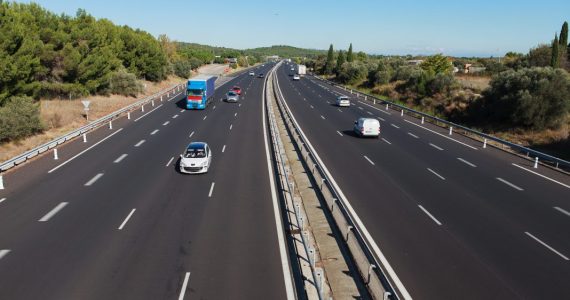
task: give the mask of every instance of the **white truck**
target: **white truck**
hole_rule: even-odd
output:
[[[304,65],[298,65],[297,68],[297,74],[300,75],[306,75],[306,66]]]

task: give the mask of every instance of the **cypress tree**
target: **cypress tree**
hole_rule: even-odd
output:
[[[563,48],[560,49],[563,50],[568,46],[568,22],[564,22],[564,23],[561,30],[559,41],[559,45]]]
[[[341,49],[338,54],[336,64],[336,68],[335,73],[338,75],[340,71],[342,66],[346,61],[345,56],[343,51]]]
[[[354,58],[353,54],[353,50],[352,43],[350,43],[350,44],[347,55],[346,60],[348,62],[353,62]]]
[[[552,44],[551,64],[551,67],[556,68],[560,67],[559,66],[559,57],[560,53],[559,48],[559,43],[558,36],[559,35],[555,34],[555,38]]]
[[[327,60],[325,66],[325,74],[331,74],[333,69],[334,59],[334,54],[333,45],[331,44],[328,51]]]

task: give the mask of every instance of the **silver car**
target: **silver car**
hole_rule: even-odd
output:
[[[239,101],[240,96],[235,92],[233,91],[229,91],[226,95],[226,102],[231,102],[235,103]]]

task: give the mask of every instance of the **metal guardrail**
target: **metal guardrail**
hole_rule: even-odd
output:
[[[391,280],[384,270],[384,266],[375,255],[370,244],[364,236],[363,231],[350,213],[340,194],[332,184],[329,178],[313,152],[308,146],[308,142],[305,138],[300,129],[294,120],[292,113],[285,104],[283,95],[281,94],[277,81],[273,81],[275,95],[277,99],[278,106],[283,116],[286,125],[289,129],[291,136],[297,144],[301,152],[301,156],[309,167],[309,171],[314,178],[315,182],[320,183],[316,187],[321,193],[336,224],[345,242],[348,247],[357,268],[371,295],[375,299],[400,299],[394,288]]]
[[[294,186],[289,177],[289,169],[285,164],[285,150],[281,140],[275,115],[274,114],[272,101],[266,97],[266,106],[271,139],[273,146],[278,172],[282,180],[281,184],[286,198],[289,197],[290,202],[294,202]],[[324,278],[323,271],[319,268],[316,267],[316,263],[314,258],[311,258],[310,253],[315,251],[315,246],[311,247],[307,238],[303,232],[300,233],[300,240],[302,245],[310,267],[312,278],[307,278],[309,282],[313,282],[315,286],[317,296],[319,300],[323,299]],[[304,229],[304,219],[301,215],[301,208],[296,206],[293,208],[289,207],[288,209],[293,212],[297,226],[302,232]],[[274,74],[272,69],[264,82],[272,81]],[[269,89],[265,90],[267,94],[274,93],[274,91]]]
[[[541,162],[542,163],[561,170],[570,171],[570,162],[547,154],[542,152],[531,149],[518,144],[507,141],[455,123],[447,121],[393,102],[388,100],[381,99],[369,94],[363,93],[346,87],[342,85],[325,79],[315,75],[312,76],[331,85],[339,87],[354,94],[362,96],[365,100],[372,99],[383,104],[398,108],[407,114],[417,118],[424,118],[432,121],[431,123],[441,127],[439,124],[447,125],[450,130],[457,129],[461,130],[465,136],[476,139],[486,147],[489,140],[497,143],[502,146],[498,147],[491,144],[490,145],[505,150],[504,147],[507,147],[514,152],[522,154],[528,157],[531,156],[535,158],[535,163]]]
[[[34,157],[68,141],[85,133],[101,126],[125,113],[129,112],[152,101],[162,95],[172,92],[179,91],[185,84],[178,84],[162,90],[150,96],[144,98],[126,107],[116,111],[77,129],[46,143],[8,160],[0,164],[0,173],[23,163],[29,159]]]

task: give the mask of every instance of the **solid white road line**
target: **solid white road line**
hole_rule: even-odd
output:
[[[529,172],[539,176],[543,178],[553,182],[570,189],[570,185],[568,185],[553,179],[546,176],[533,171],[519,165],[514,163],[512,163],[512,165]]]
[[[170,159],[165,166],[167,167],[171,164],[174,159],[174,157],[170,158]]]
[[[496,179],[505,184],[519,191],[523,191],[524,189],[521,188],[501,178],[497,177]]]
[[[552,207],[556,210],[568,216],[570,216],[570,212],[563,209],[559,207]]]
[[[1,198],[0,201],[0,203],[4,202],[7,198]]]
[[[462,162],[472,167],[476,167],[476,165],[462,158],[460,158],[458,157],[457,159]]]
[[[384,138],[382,138],[383,141],[390,145],[393,144]]]
[[[59,204],[49,212],[40,219],[37,221],[42,222],[46,222],[61,210],[68,204],[67,202],[63,202]]]
[[[215,182],[212,182],[209,192],[208,197],[210,198],[212,196],[215,184]]]
[[[136,210],[137,209],[132,209],[130,213],[129,214],[118,228],[118,230],[122,230],[123,228],[131,217]]]
[[[325,120],[325,118],[322,114],[320,117],[324,120]]]
[[[445,180],[445,178],[434,171],[432,169],[428,168],[427,169],[428,171],[432,173],[438,177],[443,180]]]
[[[184,298],[188,283],[189,279],[191,273],[190,272],[186,272],[179,296],[178,300],[183,300]]]
[[[343,134],[339,131],[336,131],[342,138]]]
[[[189,137],[191,138],[193,136],[195,132],[194,131],[190,133]]]
[[[7,255],[11,250],[7,249],[1,249],[0,252],[0,259],[1,259]]]
[[[165,126],[169,124],[170,122],[171,121],[167,121],[165,122],[161,125]]]
[[[94,176],[94,177],[84,184],[84,186],[90,186],[92,185],[105,174],[102,173],[100,173]]]
[[[444,149],[434,144],[430,143],[428,144],[438,150],[443,151]]]
[[[400,127],[392,123],[391,122],[391,126],[395,128],[399,129]]]
[[[283,226],[281,221],[280,206],[278,200],[272,165],[272,157],[270,153],[270,146],[268,140],[266,117],[265,109],[262,109],[262,123],[267,167],[270,184],[271,195],[273,206],[274,216],[279,246],[279,250],[287,297],[290,300],[296,299],[293,287],[292,278],[289,266],[288,254],[287,253]],[[262,101],[262,107],[266,108],[265,85],[263,86]]]
[[[204,116],[203,120],[206,120],[207,116]]]
[[[364,157],[370,164],[375,165],[375,163],[366,156],[364,156]]]
[[[145,144],[145,140],[144,139],[138,142],[138,143],[134,145],[134,147],[138,147],[142,145],[144,142]]]
[[[133,121],[136,122],[140,120],[141,119],[154,111],[162,106],[162,104],[161,104],[155,108],[144,114],[138,118]]]
[[[160,131],[157,129],[155,129],[152,133],[151,131],[151,135],[154,135],[158,132]]]
[[[570,259],[550,246],[530,233],[529,232],[525,232],[525,234],[526,234],[533,239],[542,245],[558,255],[567,261],[570,260]]]
[[[428,211],[421,205],[418,205],[421,210],[431,218],[434,222],[440,226],[443,224],[438,220]]]
[[[51,173],[55,171],[61,167],[65,165],[71,161],[75,159],[86,152],[90,150],[99,144],[103,142],[114,135],[122,131],[124,129],[122,128],[121,128],[116,131],[93,145],[74,156],[67,160],[61,164],[48,171],[48,173]]]
[[[420,138],[418,136],[410,132],[408,132],[408,136],[409,135],[417,139]]]
[[[441,136],[447,139],[451,140],[474,150],[478,150],[477,148],[462,142],[440,133],[425,127],[414,123],[410,121],[406,120],[404,120],[404,121],[416,126],[424,129]]]
[[[177,114],[173,116],[172,119],[176,119],[179,115]]]
[[[226,146],[227,145],[223,145],[222,152],[223,154],[225,152]]]
[[[129,155],[127,154],[123,154],[115,160],[114,163],[119,163],[125,158]]]

